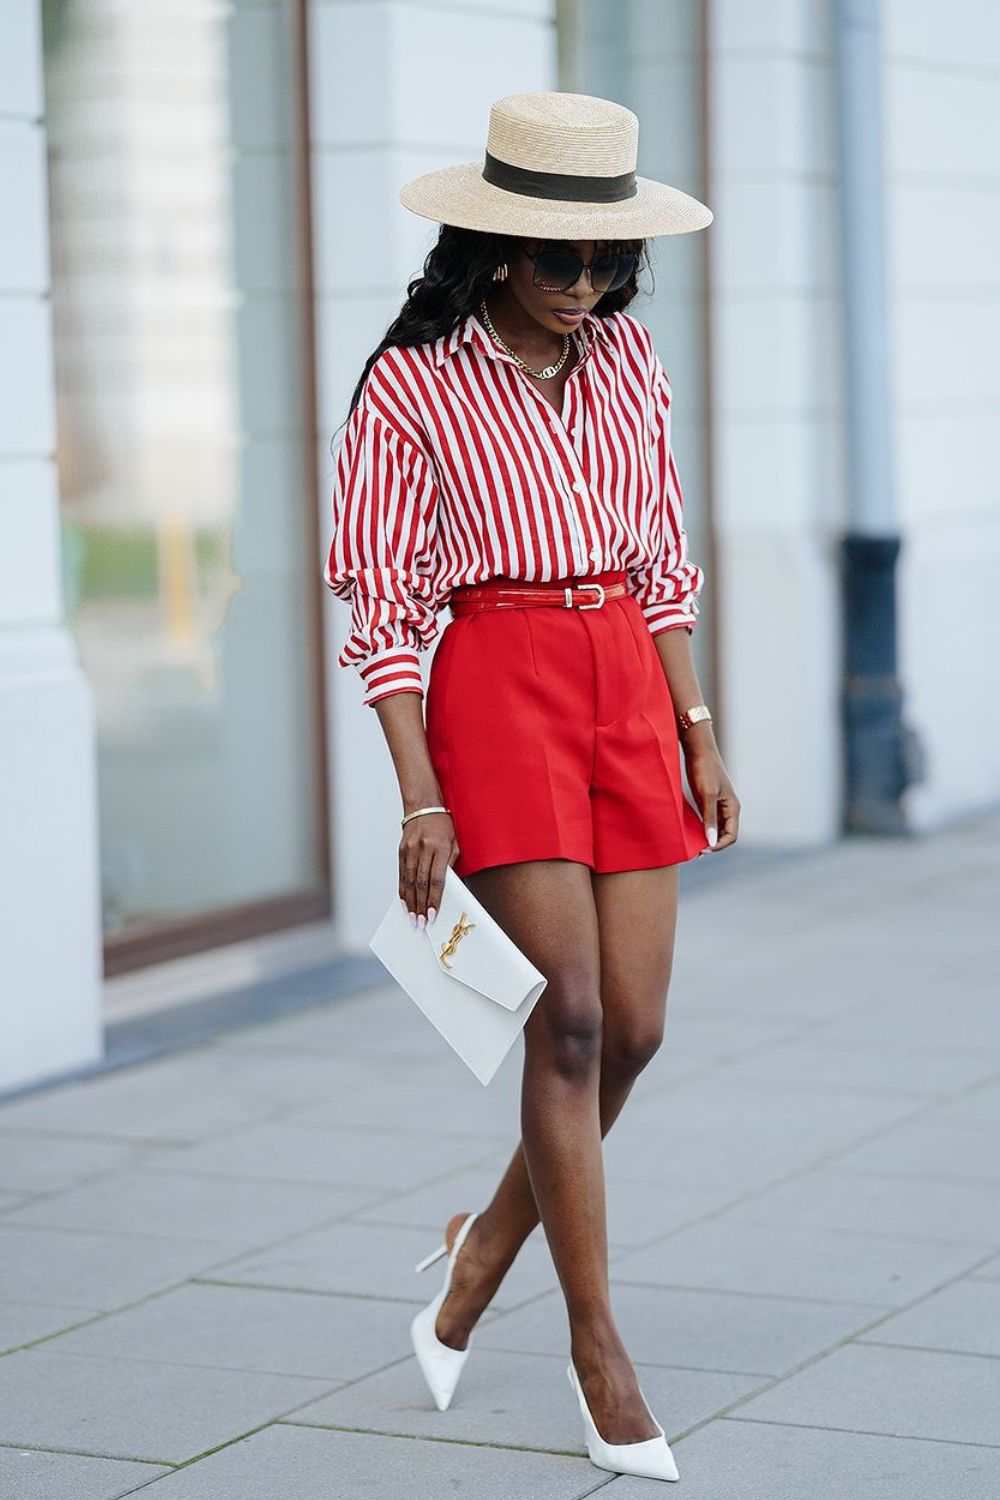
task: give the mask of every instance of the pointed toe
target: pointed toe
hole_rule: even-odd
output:
[[[651,1419],[658,1430],[658,1436],[630,1444],[609,1444],[601,1437],[591,1415],[578,1375],[571,1360],[567,1366],[567,1374],[570,1384],[576,1395],[584,1425],[585,1440],[589,1458],[595,1466],[619,1474],[671,1481],[679,1480],[679,1472],[661,1425],[650,1412]]]

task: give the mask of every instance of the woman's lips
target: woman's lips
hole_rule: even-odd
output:
[[[584,316],[584,310],[580,309],[576,310],[560,309],[553,309],[555,315],[565,322],[577,322]]]

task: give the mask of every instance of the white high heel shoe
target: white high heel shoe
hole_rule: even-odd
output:
[[[571,1387],[575,1390],[583,1417],[588,1455],[592,1463],[601,1468],[622,1474],[673,1481],[679,1479],[679,1472],[661,1426],[650,1411],[650,1416],[660,1435],[649,1439],[627,1444],[609,1444],[600,1435],[593,1420],[577,1373],[571,1360],[566,1368]]]
[[[443,1286],[431,1302],[414,1317],[411,1323],[411,1336],[417,1359],[438,1409],[444,1412],[450,1404],[459,1378],[470,1351],[471,1338],[465,1349],[456,1349],[441,1342],[436,1335],[435,1326],[437,1314],[449,1291],[454,1266],[462,1245],[478,1214],[474,1212],[468,1215],[459,1230],[452,1245]],[[449,1252],[445,1243],[416,1265],[415,1270],[421,1273]]]

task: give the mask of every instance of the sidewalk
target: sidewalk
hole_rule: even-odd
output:
[[[535,1232],[480,1326],[453,1408],[436,1412],[409,1349],[408,1320],[440,1285],[441,1263],[417,1277],[412,1264],[437,1244],[449,1215],[483,1205],[517,1138],[520,1045],[489,1089],[481,1088],[398,989],[388,987],[101,1077],[50,1089],[0,1106],[0,1351],[0,1495],[15,1500],[105,1500],[141,1491],[154,1500],[425,1500],[569,1500],[601,1492],[614,1500],[664,1493],[663,1485],[605,1474],[589,1463],[564,1367],[568,1345],[562,1300],[541,1228]],[[622,1332],[679,1463],[683,1500],[981,1500],[1000,1493],[1000,820],[922,841],[860,841],[685,889],[665,1040],[606,1142],[614,1301]]]

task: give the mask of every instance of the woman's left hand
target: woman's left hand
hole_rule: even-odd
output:
[[[733,844],[738,838],[740,803],[715,745],[699,745],[683,742],[688,780],[700,810],[711,850],[716,851]]]

